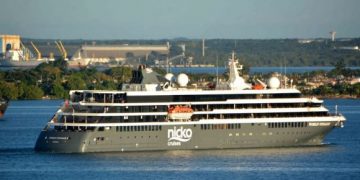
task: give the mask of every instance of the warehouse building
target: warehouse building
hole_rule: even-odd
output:
[[[159,55],[168,55],[169,51],[169,45],[167,44],[165,45],[99,45],[84,45],[79,48],[72,56],[71,60],[75,61],[84,60],[91,63],[107,63],[111,61],[123,61],[123,60],[135,57],[146,57],[150,55],[155,53]]]

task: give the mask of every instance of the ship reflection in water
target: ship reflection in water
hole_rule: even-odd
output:
[[[94,157],[97,157],[101,159],[106,158],[122,160],[126,159],[129,160],[140,160],[146,161],[164,158],[174,160],[178,159],[184,160],[188,159],[205,158],[211,157],[216,158],[237,158],[242,159],[258,157],[267,158],[290,157],[308,155],[333,151],[337,149],[335,145],[321,145],[323,146],[300,147],[273,148],[262,148],[240,149],[235,149],[213,150],[189,150],[167,151],[158,151],[137,153],[135,152],[122,152],[100,153],[93,153]]]
[[[330,154],[339,149],[335,146],[331,145],[322,145],[324,146],[313,147],[291,148],[270,148],[248,149],[207,150],[199,150],[156,152],[145,152],[141,153],[137,152],[107,153],[100,153],[86,154],[87,157],[91,156],[95,161],[102,162],[113,162],[104,166],[110,171],[117,171],[126,173],[131,172],[144,173],[186,173],[179,177],[186,177],[186,174],[205,174],[214,172],[220,174],[227,172],[235,173],[242,172],[242,177],[253,177],[253,175],[249,176],[245,173],[261,172],[268,173],[276,172],[288,174],[302,172],[324,172],[332,169],[341,172],[355,172],[359,170],[357,167],[343,167],[335,165],[339,167],[329,167],[322,162],[318,162],[309,159],[313,158],[316,160],[322,154]],[[266,177],[263,174],[255,177]]]

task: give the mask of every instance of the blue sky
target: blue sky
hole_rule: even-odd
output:
[[[249,39],[294,38],[304,38],[329,37],[329,31],[337,30],[337,37],[360,37],[360,0],[175,0],[40,0],[3,0],[0,4],[0,34],[18,34],[24,37],[35,38],[78,39],[157,39],[183,37],[190,38],[226,38]]]

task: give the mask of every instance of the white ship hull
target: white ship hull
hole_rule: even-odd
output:
[[[47,62],[44,60],[32,60],[26,61],[20,60],[22,61],[17,61],[5,59],[0,59],[0,67],[35,67],[44,62]]]

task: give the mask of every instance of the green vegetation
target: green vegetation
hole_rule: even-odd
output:
[[[328,72],[322,71],[314,71],[310,73],[297,74],[293,74],[288,77],[296,81],[301,91],[306,95],[313,95],[323,97],[355,97],[360,98],[360,83],[358,82],[351,83],[351,80],[357,77],[358,79],[360,76],[360,69],[354,70],[345,67],[345,63],[342,59],[335,64],[335,68]],[[309,88],[303,80],[308,80],[311,82],[317,82],[321,85],[313,88]]]
[[[311,43],[303,44],[299,43],[297,39],[282,39],[260,40],[245,40],[223,39],[214,39],[206,40],[206,49],[205,57],[202,57],[202,45],[201,40],[194,41],[196,40],[183,41],[182,43],[186,44],[186,54],[194,57],[195,63],[206,64],[216,64],[216,56],[219,55],[219,65],[224,65],[232,51],[234,51],[243,63],[249,64],[251,66],[330,66],[334,66],[339,59],[343,59],[345,64],[348,66],[360,66],[360,52],[352,50],[341,50],[336,47],[355,46],[360,46],[360,38],[356,39],[352,39],[348,41],[340,41],[332,42],[326,39],[315,40]],[[182,42],[176,42],[177,44]]]
[[[112,68],[104,72],[100,72],[95,69],[68,70],[66,62],[60,59],[53,62],[43,63],[33,69],[5,71],[0,71],[0,98],[16,100],[17,99],[40,99],[44,97],[53,98],[68,98],[69,90],[82,89],[99,89],[114,90],[119,89],[119,83],[130,81],[132,69],[127,67],[118,67]]]

